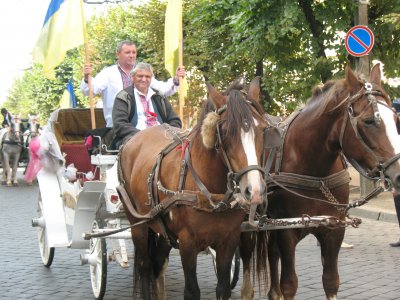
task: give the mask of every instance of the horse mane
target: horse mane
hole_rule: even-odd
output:
[[[255,127],[253,116],[250,106],[252,106],[257,112],[261,119],[265,112],[261,104],[255,100],[245,99],[242,93],[243,83],[236,80],[224,93],[225,95],[228,90],[229,92],[228,104],[226,107],[226,116],[223,121],[225,123],[223,127],[227,130],[224,134],[224,144],[237,143],[240,137],[240,132],[239,128],[242,128],[247,131]],[[211,112],[215,112],[216,108],[211,99],[207,99],[203,104],[201,112],[198,120],[192,131],[193,136],[200,135],[201,129],[207,116]]]
[[[224,142],[226,145],[235,144],[239,142],[240,136],[240,129],[242,129],[246,132],[255,127],[255,123],[254,121],[252,112],[249,104],[240,91],[236,90],[232,90],[229,95],[228,106],[227,104],[226,112],[225,125],[226,131],[224,135]]]
[[[342,106],[345,101],[346,97],[350,94],[348,86],[345,79],[338,79],[336,80],[329,80],[324,84],[315,86],[312,90],[312,94],[311,98],[307,102],[306,107],[314,103],[318,103],[316,110],[316,115],[320,116],[325,113],[329,104],[333,104],[333,111],[337,109]],[[390,105],[390,100],[388,95],[380,85],[373,84],[373,89],[381,93],[387,104]],[[365,82],[369,82],[366,76],[356,71],[355,74],[358,79],[360,83],[360,88]],[[342,103],[338,102],[342,100]]]

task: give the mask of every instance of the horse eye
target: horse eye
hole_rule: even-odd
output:
[[[368,127],[376,125],[375,119],[372,117],[368,118],[363,119],[363,121],[364,125]]]

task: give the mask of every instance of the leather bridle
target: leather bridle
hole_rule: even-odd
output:
[[[381,92],[373,89],[373,85],[369,82],[365,82],[363,87],[353,96],[349,96],[344,100],[347,102],[347,106],[344,112],[343,125],[342,123],[339,142],[341,148],[344,154],[343,140],[347,125],[350,124],[358,141],[362,145],[363,149],[373,157],[375,161],[375,166],[371,171],[363,167],[354,159],[346,157],[347,159],[360,174],[372,180],[383,180],[386,185],[391,183],[385,177],[386,170],[395,162],[400,158],[400,153],[395,155],[389,159],[386,159],[375,154],[373,150],[368,146],[360,134],[357,128],[357,123],[359,119],[370,105],[373,110],[373,116],[375,125],[380,127],[382,120],[378,108],[378,101],[375,96],[383,96]],[[367,96],[368,104],[357,117],[354,113],[353,104],[360,100],[363,96]],[[379,104],[387,107],[392,110],[386,103],[379,102]]]
[[[262,174],[263,180],[265,177],[265,170],[261,166],[255,165],[250,165],[236,172],[233,171],[232,165],[223,144],[222,140],[221,127],[223,122],[219,121],[216,126],[216,133],[217,137],[215,147],[217,151],[221,152],[225,163],[228,169],[227,180],[227,188],[235,193],[240,192],[240,189],[238,183],[242,177],[246,174],[251,171],[258,171]],[[220,108],[215,112],[220,116],[226,109],[226,104]],[[250,106],[251,102],[246,100]]]

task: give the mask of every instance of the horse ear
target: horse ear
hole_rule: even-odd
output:
[[[381,86],[381,76],[380,63],[378,63],[374,65],[371,71],[370,79],[372,83],[377,84],[375,85]]]
[[[248,97],[253,100],[259,102],[260,100],[260,77],[258,76],[254,78],[251,80],[248,93]]]
[[[360,83],[360,82],[356,76],[351,69],[349,65],[346,65],[345,74],[346,72],[346,81],[348,85],[350,90],[354,92],[358,91]]]
[[[206,84],[210,98],[216,107],[217,109],[224,105],[226,102],[226,96],[224,96],[218,91],[208,82],[206,82]]]

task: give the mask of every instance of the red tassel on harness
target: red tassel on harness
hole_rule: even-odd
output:
[[[187,140],[183,143],[184,144],[176,147],[177,152],[179,150],[181,150],[181,159],[185,158],[184,157],[184,156],[186,149],[190,143],[190,140]]]

